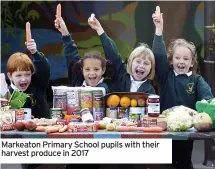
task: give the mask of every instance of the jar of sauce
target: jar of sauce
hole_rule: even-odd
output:
[[[148,116],[151,117],[158,117],[160,114],[160,97],[157,95],[149,95],[148,98]]]

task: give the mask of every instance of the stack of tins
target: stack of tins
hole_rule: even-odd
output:
[[[81,91],[80,94],[80,105],[82,109],[84,108],[88,108],[93,115],[94,120],[97,121],[102,120],[104,116],[104,103],[103,92],[100,90],[94,90],[92,91]]]
[[[67,91],[62,89],[56,89],[54,90],[53,91],[53,108],[51,110],[51,118],[54,119],[52,118],[62,119],[67,113]]]
[[[88,90],[75,88],[71,90],[54,89],[53,95],[54,93],[53,102],[52,116],[54,117],[54,114],[58,112],[59,114],[59,110],[62,110],[64,116],[65,115],[80,115],[80,113],[81,109],[88,108],[93,116],[95,121],[97,121],[103,119],[104,115],[104,99],[102,90]]]

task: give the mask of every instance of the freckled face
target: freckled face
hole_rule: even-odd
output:
[[[10,82],[11,80],[14,84],[19,90],[24,92],[25,91],[26,91],[29,86],[31,82],[31,78],[32,74],[31,71],[16,71],[12,73],[13,74],[8,73],[8,78],[9,76]]]

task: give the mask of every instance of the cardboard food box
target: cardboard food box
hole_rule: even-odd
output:
[[[149,117],[148,115],[144,115],[142,119],[142,126],[145,127],[161,127],[163,130],[164,132],[167,128],[166,117],[167,116],[161,115],[158,117]]]
[[[115,108],[110,108],[107,105],[107,100],[111,95],[115,95],[119,96],[120,99],[125,96],[131,99],[133,99],[137,100],[137,106],[135,108],[141,108],[141,115],[142,117],[145,113],[145,107],[147,106],[146,104],[149,94],[142,92],[114,92],[106,95],[105,95],[104,101],[105,99],[106,115],[107,118],[109,113],[110,114],[108,111],[110,110],[112,114],[113,114],[113,111],[111,110]],[[111,115],[113,116],[111,117],[124,118],[129,118],[130,108],[134,108],[133,107],[129,106],[125,112],[123,117],[122,114],[120,110],[122,110],[122,105],[121,107],[120,103],[116,109],[118,110],[114,113],[118,113],[115,115]],[[134,110],[136,109],[131,109]]]
[[[98,130],[97,124],[95,123],[84,123],[80,122],[76,123],[77,122],[72,122],[68,124],[69,131],[76,132],[97,132]]]
[[[10,130],[14,130],[15,118],[15,111],[14,109],[2,110],[2,109],[1,107],[0,114],[0,129],[1,131]]]

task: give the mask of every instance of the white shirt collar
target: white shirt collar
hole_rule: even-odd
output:
[[[82,87],[90,87],[92,86],[88,86],[85,80],[84,81],[82,85]],[[103,82],[104,78],[102,78],[97,84],[96,86],[101,83]]]
[[[13,90],[17,90],[18,88],[12,83],[11,82],[11,87]]]
[[[188,76],[188,77],[192,75],[192,71],[191,71],[185,74]],[[173,70],[175,74],[175,76],[178,76],[179,74]]]
[[[142,84],[147,81],[147,79],[143,81],[135,81],[131,75],[130,77],[131,81],[130,92],[137,92],[137,91]]]
[[[139,83],[143,83],[147,81],[147,79],[143,81],[135,81],[134,78],[130,75],[131,82]]]

